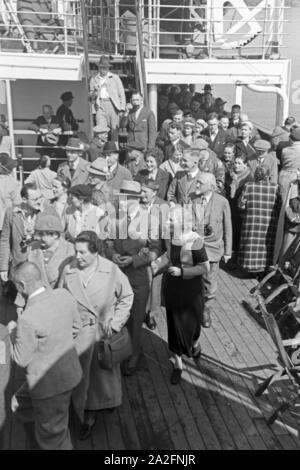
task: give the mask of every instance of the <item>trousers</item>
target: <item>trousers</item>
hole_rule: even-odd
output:
[[[210,262],[210,268],[208,273],[204,275],[203,276],[204,287],[205,297],[205,306],[208,308],[212,306],[214,302],[216,295],[218,287],[219,262]]]

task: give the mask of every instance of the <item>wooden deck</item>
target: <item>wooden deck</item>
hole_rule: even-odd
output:
[[[166,339],[166,323],[163,310],[157,317],[159,328],[152,333],[145,328],[143,341],[144,355],[137,375],[124,379],[123,388],[124,392],[123,405],[117,410],[100,412],[90,440],[82,441],[77,439],[79,425],[71,415],[71,427],[75,449],[132,450],[145,449],[149,450],[256,449],[300,449],[299,433],[300,416],[294,408],[269,428],[265,419],[288,390],[288,382],[284,381],[259,398],[254,398],[254,391],[260,381],[276,369],[276,353],[268,334],[242,305],[242,300],[250,300],[249,290],[257,281],[243,278],[221,271],[217,301],[213,314],[213,327],[202,331],[202,343],[203,355],[198,364],[186,358],[182,382],[174,387],[168,381],[172,369]],[[19,423],[8,414],[2,434],[2,449],[28,449],[34,445]],[[14,376],[8,385],[7,367],[2,370],[2,396],[6,385],[6,409],[13,382],[19,381]],[[6,323],[9,313],[2,305],[2,321]],[[0,422],[4,420],[2,406]]]

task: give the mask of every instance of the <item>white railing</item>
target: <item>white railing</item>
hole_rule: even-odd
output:
[[[146,0],[138,0],[141,16],[144,54],[146,58],[158,59],[163,58],[182,58],[186,57],[215,58],[232,55],[242,56],[246,55],[264,58],[278,58],[284,49],[283,41],[285,35],[284,28],[286,22],[285,13],[288,8],[283,0],[231,0],[230,4],[224,0],[206,0],[206,5],[202,5],[201,0]],[[99,45],[103,51],[116,54],[136,53],[136,14],[135,5],[128,0],[128,4],[115,0],[108,3],[104,0],[93,1],[92,7],[87,7],[90,27],[89,34],[95,44]],[[97,16],[101,11],[101,19]]]
[[[0,0],[0,52],[16,52],[64,54],[80,54],[83,50],[83,30],[81,4],[81,0],[56,0],[41,2],[38,10],[35,10],[35,3],[28,2],[29,7],[24,6],[21,8],[16,0]]]

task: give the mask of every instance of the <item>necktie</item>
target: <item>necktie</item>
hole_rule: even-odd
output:
[[[72,180],[73,177],[75,172],[75,168],[72,166],[70,166],[69,169],[71,177]]]

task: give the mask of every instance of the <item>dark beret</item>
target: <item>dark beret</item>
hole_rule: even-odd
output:
[[[69,189],[68,193],[78,198],[88,198],[92,197],[92,192],[93,192],[92,188],[88,185],[79,184],[74,186]]]
[[[67,101],[74,98],[74,97],[71,91],[66,91],[68,92],[64,92],[61,96],[60,99],[63,101]]]

